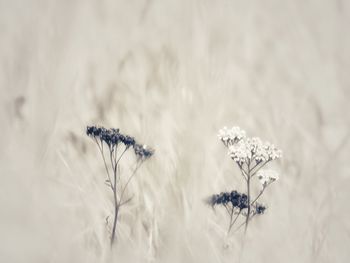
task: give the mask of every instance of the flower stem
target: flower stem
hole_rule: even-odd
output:
[[[250,197],[250,181],[251,177],[249,176],[248,175],[247,182],[247,199],[248,199],[247,201],[248,205],[246,218],[245,227],[245,234],[247,231],[250,215],[251,210]]]
[[[116,196],[116,191],[114,194],[115,206],[114,217],[112,233],[111,240],[111,246],[113,246],[114,241],[116,238],[115,233],[116,233],[117,217],[118,219],[119,206],[117,205]]]
[[[229,234],[233,226],[237,220],[240,214],[241,214],[241,209],[237,214],[235,218],[233,220],[232,214],[233,216],[233,213],[231,214],[230,223],[228,231],[228,235]]]
[[[116,228],[118,217],[119,208],[117,196],[117,165],[119,164],[115,163],[115,165],[113,168],[114,184],[113,190],[114,206],[114,218],[112,231],[111,242],[111,246],[113,245],[115,238]],[[112,166],[113,166],[113,162],[112,153],[111,151],[111,158]]]

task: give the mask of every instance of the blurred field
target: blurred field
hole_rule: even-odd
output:
[[[343,0],[282,1],[278,0],[257,1],[222,0],[144,1],[83,0],[79,1],[0,1],[0,119],[1,123],[0,174],[0,262],[85,262],[270,262],[348,262],[350,239],[349,175],[350,97],[350,2]],[[202,202],[208,195],[225,190],[242,189],[239,175],[216,136],[217,130],[224,126],[240,125],[247,133],[273,142],[283,150],[285,158],[275,166],[280,173],[280,181],[271,187],[263,198],[269,207],[267,213],[251,223],[245,245],[241,248],[242,234],[238,233],[230,240],[224,238],[227,225],[223,211],[213,211]],[[89,123],[119,128],[155,148],[157,154],[141,170],[129,189],[135,196],[132,202],[122,211],[118,228],[118,248],[110,252],[105,220],[112,210],[111,195],[104,184],[105,172],[97,148],[85,135],[85,128]]]

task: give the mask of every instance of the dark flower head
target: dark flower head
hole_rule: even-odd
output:
[[[102,130],[100,127],[92,126],[87,126],[87,128],[86,132],[88,136],[96,137],[100,136],[100,134]]]
[[[121,139],[121,140],[124,144],[127,147],[134,146],[135,144],[135,139],[133,137],[126,135],[127,136],[123,136]]]
[[[236,191],[232,191],[230,195],[232,205],[235,207],[238,207],[240,203],[241,195],[242,194],[240,194]]]
[[[230,197],[229,193],[223,192],[221,192],[221,193],[217,195],[213,195],[211,201],[212,206],[218,205],[220,204],[224,205],[228,203],[230,201]]]
[[[119,129],[111,128],[111,131],[116,134],[119,134],[120,129],[119,131]]]
[[[133,145],[135,154],[136,155],[138,159],[143,160],[150,158],[154,153],[154,150],[150,148],[145,145],[142,145],[134,143]]]
[[[111,129],[101,128],[100,139],[106,143],[109,147],[113,147],[118,144],[119,140],[119,138],[120,134],[115,132],[117,130]]]
[[[242,194],[236,191],[231,191],[233,192],[223,192],[219,194],[213,195],[207,200],[207,204],[208,202],[211,206],[220,205],[226,205],[231,204],[233,208],[237,208],[240,210],[244,209],[248,207],[248,199],[246,194]]]
[[[107,129],[103,127],[89,126],[88,125],[86,132],[88,136],[93,137],[100,140],[104,142],[110,147],[112,147],[118,144],[119,143],[121,134],[119,133],[119,129],[113,129],[115,128],[109,129]]]
[[[209,197],[205,200],[205,202],[213,207],[217,204],[218,204],[219,195],[218,194],[214,194],[216,195],[213,195]]]
[[[248,208],[248,198],[246,194],[241,194],[238,206],[240,210],[247,208]]]
[[[104,142],[109,146],[111,150],[120,143],[123,143],[128,150],[129,146],[134,148],[135,155],[137,156],[138,160],[144,160],[150,158],[154,154],[154,150],[149,147],[145,145],[141,145],[136,143],[135,139],[131,136],[122,134],[119,129],[113,129],[115,128],[108,129],[101,127],[91,126],[87,126],[86,133],[89,136],[98,139],[102,142]]]
[[[88,136],[92,136],[93,132],[95,128],[94,126],[87,126],[86,133]]]
[[[266,207],[260,204],[258,204],[255,206],[255,210],[256,214],[260,215],[264,213],[266,209]]]
[[[112,132],[110,136],[110,140],[112,145],[116,145],[118,144],[120,140],[120,136],[121,136],[119,132],[119,129],[118,131],[114,129],[112,129]]]
[[[217,205],[225,205],[230,202],[231,198],[230,193],[224,192],[219,193],[221,194],[212,195],[208,201],[210,205],[214,206]]]

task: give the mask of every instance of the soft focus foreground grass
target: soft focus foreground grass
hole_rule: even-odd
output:
[[[0,251],[1,262],[143,262],[246,262],[347,262],[349,241],[349,168],[347,161],[349,154],[349,95],[350,37],[348,33],[350,10],[347,1],[268,1],[78,1],[0,1],[0,62],[1,120]],[[250,226],[244,249],[241,245],[242,235],[238,233],[230,241],[224,238],[227,223],[221,210],[214,212],[203,204],[203,199],[214,192],[241,188],[239,174],[230,161],[216,135],[218,129],[225,125],[239,125],[251,135],[259,136],[274,143],[284,151],[284,157],[277,169],[281,172],[280,180],[265,195],[269,208],[267,214],[255,220]],[[118,246],[111,253],[104,220],[112,211],[111,197],[104,183],[105,175],[97,148],[84,134],[87,124],[98,124],[119,128],[157,149],[154,158],[143,167],[129,189],[136,197],[121,213]],[[128,172],[127,164],[121,170]]]

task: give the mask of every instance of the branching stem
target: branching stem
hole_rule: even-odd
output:
[[[98,146],[99,149],[104,163],[105,169],[106,170],[108,179],[110,183],[110,185],[112,189],[113,192],[114,190],[114,189],[111,179],[109,172],[109,171],[105,158],[103,148],[103,143],[99,144],[96,138],[94,138],[95,141]]]
[[[135,175],[137,171],[142,164],[142,162],[139,162],[136,166],[133,172],[126,183],[122,189],[121,194],[119,199],[119,203],[118,205],[119,207],[122,201],[123,196],[127,187],[131,180]]]

